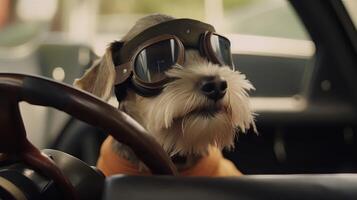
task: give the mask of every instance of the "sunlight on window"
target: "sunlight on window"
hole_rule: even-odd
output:
[[[21,0],[20,2],[19,0],[16,10],[18,16],[23,20],[29,20],[44,21],[48,20],[53,17],[57,9],[57,0],[44,0],[46,1],[40,0]]]

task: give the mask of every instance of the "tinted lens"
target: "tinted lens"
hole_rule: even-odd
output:
[[[222,63],[229,66],[234,70],[234,66],[232,60],[230,48],[230,44],[229,40],[225,38],[215,34],[212,34],[210,38],[210,41],[212,49],[217,59]]]
[[[134,69],[137,76],[143,81],[153,83],[164,79],[165,77],[164,72],[171,68],[177,61],[179,49],[177,42],[173,39],[168,39],[154,44],[147,47],[140,52],[135,59]]]

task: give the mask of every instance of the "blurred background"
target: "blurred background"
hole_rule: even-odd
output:
[[[111,41],[120,39],[131,27],[137,19],[152,13],[161,13],[171,15],[178,18],[194,18],[214,25],[219,33],[226,35],[232,41],[232,51],[235,63],[239,70],[246,74],[256,87],[256,91],[252,93],[252,107],[257,113],[264,112],[297,112],[306,108],[305,89],[309,83],[313,69],[312,63],[315,52],[315,46],[297,15],[288,1],[284,0],[138,0],[126,1],[122,0],[0,0],[0,72],[17,72],[44,76],[71,84],[75,78],[79,77],[97,56],[101,56],[107,46]],[[47,147],[61,133],[69,118],[66,114],[50,109],[21,103],[21,109],[30,139],[40,148]],[[286,159],[286,153],[282,152],[281,141],[279,130],[274,130],[274,143],[272,147],[274,159]],[[357,23],[357,0],[342,0],[355,26]],[[322,90],[328,91],[331,87],[331,83],[327,80],[321,83]]]

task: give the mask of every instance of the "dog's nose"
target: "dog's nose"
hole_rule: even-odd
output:
[[[227,86],[227,82],[220,77],[218,76],[210,76],[202,79],[200,83],[200,89],[201,93],[205,95],[208,98],[212,100],[217,101],[223,98],[226,93]]]

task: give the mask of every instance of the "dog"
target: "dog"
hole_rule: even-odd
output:
[[[227,63],[220,64],[209,59],[197,49],[184,47],[183,56],[183,61],[169,66],[165,72],[158,75],[166,77],[167,81],[161,84],[160,92],[153,95],[144,95],[133,87],[129,87],[131,81],[119,82],[126,87],[116,91],[116,97],[121,96],[118,108],[137,120],[157,141],[173,160],[179,170],[183,175],[185,170],[194,168],[200,163],[203,168],[210,166],[209,162],[225,163],[221,171],[216,174],[202,174],[197,166],[195,173],[185,173],[192,175],[199,173],[204,176],[239,175],[240,173],[231,162],[223,158],[220,152],[223,148],[232,149],[238,132],[246,132],[249,128],[253,127],[255,131],[254,113],[251,111],[248,92],[255,89],[244,75],[237,70],[233,70]],[[176,19],[170,16],[159,14],[155,14],[139,19],[131,29],[120,41],[116,41],[110,44],[101,60],[88,69],[82,77],[75,80],[75,86],[106,100],[112,95],[118,78],[118,72],[115,68],[119,64],[120,54],[118,53],[126,42],[133,40],[143,40],[138,35],[152,28],[151,33],[155,31],[155,27],[162,24],[174,23]],[[118,162],[125,162],[132,167],[136,167],[135,173],[147,173],[148,169],[139,161],[129,147],[116,141],[112,138],[108,138],[102,145],[101,154],[97,165],[104,171],[105,175],[111,175],[115,173],[126,173],[106,166]],[[202,25],[198,22],[193,22],[192,29],[182,30],[180,29],[192,21],[179,22],[170,29],[161,28],[171,33],[175,28],[181,35],[181,31],[191,34],[195,28],[195,23]],[[123,75],[129,71],[125,69],[121,74],[129,80],[133,75],[127,77]],[[212,37],[218,37],[224,44],[225,39],[216,35]],[[211,30],[211,26],[201,25],[207,27]],[[142,41],[138,46],[147,41]],[[160,55],[167,53],[163,51]],[[120,160],[115,161],[115,157]],[[220,57],[216,55],[212,57]]]

